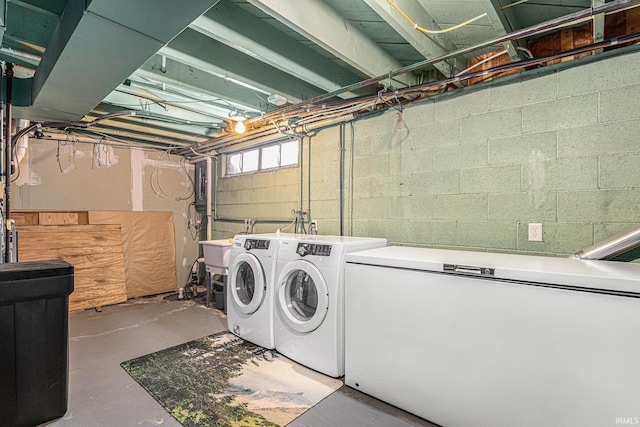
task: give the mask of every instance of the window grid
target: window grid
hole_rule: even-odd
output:
[[[299,144],[298,140],[293,140],[269,144],[256,148],[251,148],[232,153],[226,155],[226,171],[225,176],[231,176],[275,170],[279,168],[295,166],[298,164],[299,148]]]

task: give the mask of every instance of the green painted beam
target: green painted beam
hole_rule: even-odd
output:
[[[604,14],[600,14],[593,17],[593,42],[595,43],[600,42],[604,40],[604,34],[605,18]],[[595,8],[595,7],[603,5],[605,2],[605,0],[591,0],[591,7]]]
[[[233,100],[233,105],[239,109],[258,112],[267,110],[267,104],[265,100],[266,96],[257,93],[245,87],[233,83],[220,77],[169,58],[165,58],[165,67],[162,66],[162,56],[155,55],[141,66],[132,76],[136,76],[181,87],[188,90],[200,92],[203,96],[225,100]]]
[[[1,0],[0,3],[0,44],[2,43],[4,35],[6,28],[6,24],[7,20],[6,19],[7,9],[6,0]]]
[[[17,50],[25,50],[32,46],[41,48],[40,54],[47,45],[59,21],[59,16],[46,10],[34,9],[31,5],[20,2],[8,2],[6,13],[7,18],[6,25],[8,38],[13,41],[12,44]]]
[[[262,20],[230,2],[221,1],[206,13],[191,24],[191,28],[270,65],[295,77],[312,84],[327,91],[333,91],[361,80],[359,76],[351,72]],[[344,94],[343,97],[352,97],[354,94]]]
[[[180,62],[203,70],[210,73],[244,83],[266,94],[272,94],[276,93],[284,96],[292,102],[298,102],[326,93],[313,85],[296,78],[257,59],[236,50],[224,44],[203,35],[191,29],[187,29],[170,42],[167,46],[161,49],[159,53]]]
[[[267,13],[362,73],[367,76],[374,77],[400,68],[404,65],[397,60],[364,34],[356,25],[352,25],[327,4],[320,0],[308,0],[296,3],[296,7],[292,7],[289,2],[278,0],[249,0],[249,3]],[[416,84],[417,80],[415,76],[409,74],[395,77],[395,85],[408,86]]]
[[[143,118],[147,115],[169,123],[173,122],[177,125],[187,125],[196,128],[200,128],[199,133],[206,134],[210,133],[210,129],[217,129],[222,125],[222,120],[190,111],[165,103],[149,101],[141,104],[142,100],[136,93],[125,93],[123,88],[110,93],[105,97],[104,102],[110,104],[118,106],[125,110],[135,110],[137,115]]]
[[[446,34],[426,35],[415,28],[385,0],[364,0],[377,14],[387,22],[415,49],[425,58],[437,57],[458,49]],[[411,0],[396,0],[395,2],[401,10],[414,19],[418,25],[430,30],[437,31],[441,29],[425,8],[418,2]],[[466,68],[465,58],[453,58],[434,65],[445,76],[450,77]]]
[[[494,0],[482,0],[484,6],[492,25],[496,31],[497,35],[500,36],[506,35],[514,30],[510,25],[508,20],[505,15],[503,10],[498,6]],[[508,41],[501,44],[507,50],[512,61],[515,62],[520,60],[517,50],[517,44],[513,41]]]

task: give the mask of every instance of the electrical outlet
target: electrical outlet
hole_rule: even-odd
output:
[[[528,240],[531,241],[535,241],[540,242],[543,240],[542,237],[542,224],[540,223],[529,223],[528,226]]]
[[[318,232],[318,225],[317,220],[313,220],[311,221],[310,230],[313,232]]]

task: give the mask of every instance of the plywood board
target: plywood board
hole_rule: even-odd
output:
[[[75,266],[75,291],[68,297],[71,311],[119,303],[127,301],[121,227],[117,225],[34,225],[19,227],[19,261],[62,259]]]
[[[44,225],[81,224],[88,224],[87,212],[64,212],[48,211],[39,212],[39,224]]]
[[[11,211],[11,217],[15,222],[17,226],[26,225],[61,225],[66,224],[71,225],[88,224],[88,211],[43,211],[29,210],[23,211],[21,210]]]
[[[29,225],[38,225],[39,221],[39,213],[30,211],[11,211],[11,217],[15,222],[16,226]]]
[[[64,224],[73,225],[78,225],[78,214],[73,212],[39,212],[39,225],[60,225]]]
[[[118,224],[122,227],[124,262],[126,281],[127,294],[129,298],[133,298],[173,291],[177,288],[176,270],[175,237],[172,212],[140,212],[118,211],[89,211],[89,224]]]

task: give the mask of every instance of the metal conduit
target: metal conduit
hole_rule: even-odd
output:
[[[193,150],[213,149],[218,150],[229,147],[246,143],[255,144],[274,141],[274,137],[279,136],[285,139],[288,135],[281,133],[275,128],[270,128],[255,131],[245,136],[230,135],[223,137],[218,140],[207,143],[201,143]],[[347,114],[294,127],[292,131],[296,134],[301,134],[309,132],[342,123],[346,123],[356,119],[358,116],[355,112]],[[176,152],[176,154],[185,154],[189,152],[189,149],[184,149]]]
[[[13,64],[9,62],[6,66],[6,92],[5,143],[5,228],[4,232],[5,242],[5,256],[4,263],[14,262],[11,251],[11,212],[10,197],[11,193],[12,157],[12,145],[11,131],[12,113],[11,109],[12,97],[13,69]]]

